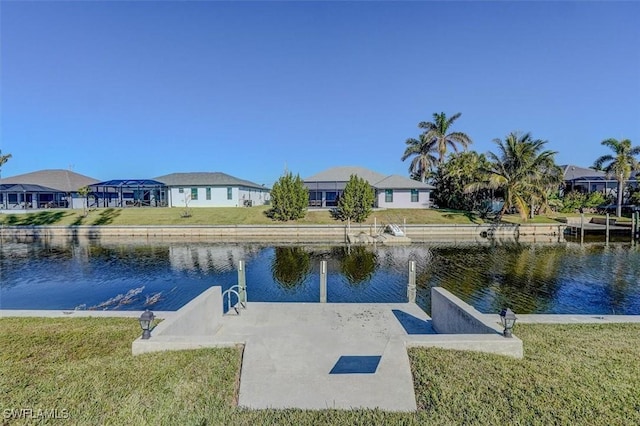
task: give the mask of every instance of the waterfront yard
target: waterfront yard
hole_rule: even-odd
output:
[[[373,424],[597,424],[640,424],[640,346],[638,342],[640,324],[576,325],[517,325],[516,334],[524,340],[525,358],[521,360],[486,354],[429,349],[410,349],[418,407],[418,413],[388,413],[375,410],[326,411],[282,410],[247,411],[234,406],[241,362],[241,349],[208,349],[150,354],[134,357],[130,353],[131,343],[140,333],[136,319],[72,318],[0,318],[0,405],[5,421],[12,423],[10,416],[25,409],[68,417],[64,424],[310,424],[366,425]],[[15,423],[24,424],[24,417]]]
[[[119,209],[111,208],[90,210],[85,216],[83,210],[43,210],[35,212],[12,214],[0,214],[0,225],[58,225],[62,226],[79,225],[188,225],[274,225],[286,223],[293,223],[306,225],[317,224],[339,224],[343,223],[333,218],[328,210],[309,210],[304,218],[290,222],[273,221],[265,215],[269,206],[258,206],[249,208],[241,207],[195,208],[190,209],[191,217],[183,217],[184,208],[129,208]],[[407,224],[482,224],[484,220],[470,212],[440,209],[387,209],[374,211],[364,223],[393,223],[402,224],[405,219]],[[554,223],[556,216],[537,216],[532,223]],[[522,222],[518,215],[505,215],[504,221],[518,223]]]

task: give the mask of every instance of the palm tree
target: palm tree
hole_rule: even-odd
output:
[[[436,146],[433,141],[429,141],[424,133],[419,136],[419,140],[414,138],[410,138],[405,141],[407,146],[401,160],[404,161],[409,157],[414,156],[409,167],[409,173],[413,176],[419,177],[422,182],[425,182],[427,174],[438,164],[438,158],[434,155],[436,152]]]
[[[505,213],[510,207],[516,207],[524,220],[534,210],[536,203],[545,204],[548,200],[548,188],[561,182],[561,174],[553,159],[555,152],[547,150],[541,151],[547,141],[532,138],[530,133],[523,134],[512,132],[503,141],[495,138],[494,142],[498,144],[500,155],[489,152],[488,157],[490,164],[484,172],[485,177],[483,181],[470,184],[464,190],[470,192],[486,189],[502,190],[505,202],[500,213]]]
[[[2,155],[1,150],[0,151],[0,171],[3,164],[4,165],[12,156],[11,154]],[[1,179],[1,174],[0,177]]]
[[[600,157],[594,162],[594,168],[598,170],[602,170],[606,172],[608,176],[614,177],[618,182],[616,215],[620,218],[622,211],[622,207],[624,182],[628,180],[633,170],[640,170],[640,165],[634,157],[640,153],[640,146],[632,147],[630,139],[624,139],[620,141],[613,138],[609,138],[601,142],[601,144],[610,148],[614,151],[614,155],[607,154]],[[605,163],[608,163],[605,167]]]
[[[418,127],[425,130],[424,132],[426,140],[430,142],[435,142],[438,154],[438,162],[442,164],[448,147],[452,148],[455,152],[458,152],[458,144],[466,149],[472,142],[471,138],[463,132],[457,132],[447,133],[452,125],[461,115],[461,113],[456,113],[448,119],[443,111],[441,114],[433,113],[434,122],[419,122]]]

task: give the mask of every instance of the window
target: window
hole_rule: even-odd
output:
[[[385,189],[385,202],[388,203],[392,203],[393,201],[393,190],[391,189]]]
[[[233,196],[233,191],[232,187],[228,187],[227,190],[227,200],[232,200]]]
[[[191,200],[197,200],[198,198],[198,188],[191,188]]]
[[[209,187],[207,188],[206,189],[206,200],[211,200],[211,188]]]
[[[180,188],[178,189],[179,193],[182,193],[180,194],[184,193],[184,188]]]
[[[419,200],[419,193],[418,189],[411,189],[411,202],[418,202]]]
[[[338,192],[334,191],[327,191],[325,195],[325,203],[327,207],[334,207],[338,205],[337,201],[339,196]]]
[[[309,206],[316,207],[320,207],[322,204],[322,192],[318,191],[309,191]]]

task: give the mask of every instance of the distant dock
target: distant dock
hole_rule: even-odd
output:
[[[576,218],[567,218],[567,222],[566,232],[571,235],[576,236],[581,236],[604,235],[608,238],[610,236],[629,236],[632,240],[640,238],[637,221],[627,222],[618,222],[616,218],[586,217],[578,217]]]

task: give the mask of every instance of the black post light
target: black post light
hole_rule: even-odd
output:
[[[140,324],[142,331],[143,329],[142,335],[142,339],[150,339],[151,335],[150,329],[155,317],[153,313],[147,309],[141,315],[139,319]]]
[[[503,336],[507,338],[512,338],[512,330],[514,326],[517,319],[513,311],[508,308],[506,308],[501,311],[500,316],[501,321],[503,328],[504,326]]]

